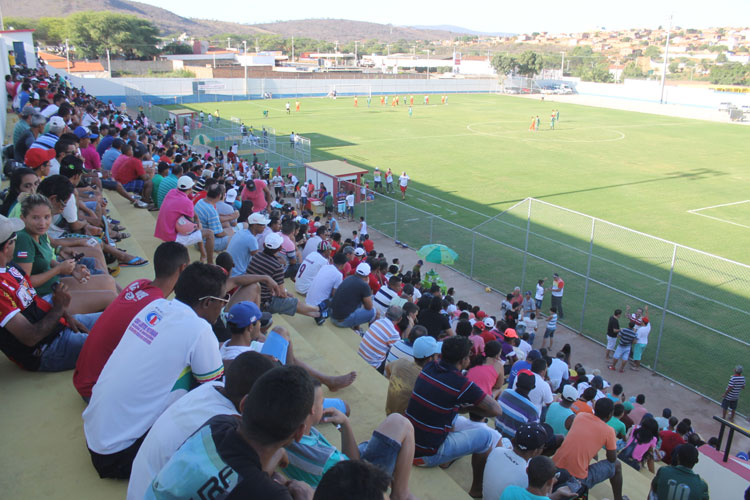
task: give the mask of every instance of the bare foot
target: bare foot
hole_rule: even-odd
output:
[[[354,370],[348,374],[339,376],[332,376],[324,383],[330,391],[334,392],[344,388],[352,384],[356,378],[357,374]]]

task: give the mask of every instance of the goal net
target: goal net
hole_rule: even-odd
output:
[[[366,98],[372,96],[372,88],[370,84],[341,84],[337,85],[333,85],[329,91],[327,97],[331,98],[340,97],[352,97],[357,96]]]

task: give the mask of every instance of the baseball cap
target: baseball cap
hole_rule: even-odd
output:
[[[88,136],[90,138],[95,138],[99,136],[96,134],[92,134],[89,128],[81,126],[79,126],[72,132],[80,139],[81,139]]]
[[[178,179],[178,189],[184,191],[191,189],[194,185],[195,184],[193,180],[190,176],[184,175]]]
[[[54,129],[61,131],[65,128],[66,124],[63,118],[59,116],[52,116],[49,121],[49,124],[50,130],[56,130]]]
[[[369,276],[371,272],[371,268],[370,265],[365,262],[361,262],[357,267],[356,270],[356,274],[360,276]]]
[[[332,246],[330,242],[327,240],[322,240],[318,245],[317,251],[322,252],[332,250]]]
[[[18,231],[24,229],[25,225],[23,221],[19,218],[8,218],[4,216],[0,215],[0,242],[5,242]]]
[[[486,328],[485,323],[482,321],[476,321],[473,326],[478,329],[482,331],[484,331]]]
[[[225,202],[231,204],[232,204],[236,201],[237,197],[237,190],[235,189],[229,189],[226,194],[225,198]]]
[[[484,325],[487,329],[492,329],[495,325],[495,324],[494,320],[490,317],[485,317],[482,321]]]
[[[535,349],[530,351],[529,352],[526,358],[527,361],[532,361],[537,359],[541,359],[541,351]]]
[[[244,328],[255,323],[261,319],[261,312],[259,308],[255,303],[248,301],[243,301],[235,304],[231,307],[226,316],[227,322],[239,328]]]
[[[278,233],[274,233],[272,232],[265,237],[264,242],[264,247],[273,250],[277,249],[283,244],[283,240],[282,236]]]
[[[366,254],[365,250],[364,249],[360,247],[361,248],[357,248],[354,250],[354,254],[357,256],[362,256]]]
[[[246,179],[246,189],[250,190],[248,191],[253,191],[256,189],[256,185],[253,179],[251,177]]]
[[[527,291],[526,290],[525,295],[529,295],[529,297],[532,293],[531,291]]]
[[[414,341],[413,348],[413,357],[416,359],[423,359],[431,356],[435,354],[441,354],[442,342],[437,342],[434,337],[427,335],[418,338]]]
[[[536,383],[534,375],[530,370],[525,369],[518,372],[516,379],[516,387],[518,388],[530,390],[534,389]]]
[[[626,412],[631,411],[633,410],[633,406],[632,402],[628,401],[626,401],[623,403],[624,409]]]
[[[27,151],[24,157],[24,161],[25,165],[31,168],[37,168],[46,162],[48,162],[55,157],[55,149],[49,149],[47,150],[39,148],[32,148]]]
[[[347,245],[347,246],[344,247],[342,251],[343,254],[348,255],[353,254],[355,251],[353,247]]]
[[[505,330],[504,335],[507,338],[518,338],[518,336],[516,330],[511,328],[509,328]]]
[[[514,438],[516,446],[522,450],[534,450],[543,448],[548,439],[547,433],[544,427],[537,423],[532,423],[528,424],[523,424],[517,428]]]
[[[271,221],[262,214],[257,212],[249,216],[247,221],[249,225],[266,225]]]
[[[476,318],[480,320],[483,320],[486,316],[487,318],[487,313],[481,310],[476,313]]]
[[[575,401],[578,397],[578,392],[574,386],[568,384],[563,387],[562,394],[563,399],[570,401]]]

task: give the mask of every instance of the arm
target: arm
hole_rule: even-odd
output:
[[[571,415],[565,420],[564,424],[566,429],[569,430],[570,430],[571,427],[575,417],[575,414],[572,415]]]
[[[47,312],[41,320],[33,324],[19,312],[12,317],[8,322],[5,327],[18,341],[27,346],[32,347],[41,341],[52,332],[65,312],[65,308],[69,305],[71,299],[66,285],[60,283],[55,289],[53,293],[53,301],[54,305],[51,310]]]
[[[336,408],[330,408],[323,411],[323,415],[322,422],[332,423],[339,426],[342,438],[341,451],[352,460],[358,460],[360,457],[358,446],[348,417]]]
[[[606,458],[609,462],[614,463],[616,463],[617,459],[617,451],[615,450],[606,450]]]
[[[502,391],[502,387],[505,383],[504,374],[504,364],[499,360],[492,364],[498,374],[497,379],[492,389],[492,396],[494,400],[499,396]]]
[[[245,286],[257,283],[262,283],[269,287],[275,295],[283,297],[284,295],[282,286],[277,284],[270,276],[264,275],[243,274],[243,275],[227,278],[227,289],[233,288],[236,286]]]
[[[75,261],[71,259],[70,260],[59,263],[53,260],[50,264],[51,268],[42,273],[31,275],[32,263],[16,263],[25,273],[29,275],[29,280],[31,284],[35,288],[42,285],[54,277],[63,274],[71,274],[75,266]]]
[[[478,404],[473,407],[473,412],[481,415],[487,417],[497,417],[502,415],[502,410],[498,402],[489,395],[485,395],[485,396]]]
[[[373,296],[363,297],[362,301],[364,309],[368,310],[372,310],[373,308],[373,301],[372,297]]]
[[[269,206],[273,201],[273,197],[267,185],[265,185],[263,189],[264,196],[267,203]]]

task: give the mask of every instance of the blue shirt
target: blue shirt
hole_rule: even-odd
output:
[[[106,150],[101,159],[101,168],[104,170],[111,171],[113,164],[118,157],[122,154],[119,150],[112,148]]]
[[[115,137],[110,135],[106,135],[108,136],[103,137],[100,142],[96,149],[96,150],[99,155],[101,159],[105,153],[111,146],[114,141]]]
[[[518,427],[524,424],[538,422],[539,420],[539,415],[535,406],[529,399],[511,389],[506,389],[501,395],[498,402],[502,410],[502,416],[496,417],[495,426],[505,437],[513,438]]]
[[[531,493],[527,490],[516,485],[510,485],[504,490],[502,496],[501,494],[500,500],[549,500],[549,497],[536,495]]]
[[[531,371],[531,363],[525,360],[518,360],[513,364],[509,374],[507,382],[508,382],[508,388],[513,387],[514,380],[517,375],[519,371],[526,369]]]
[[[229,243],[226,251],[233,257],[234,266],[230,276],[239,276],[244,274],[252,258],[252,253],[258,250],[258,243],[256,238],[249,229],[243,229],[233,236]]]
[[[441,360],[428,363],[417,379],[405,415],[412,422],[415,432],[415,457],[435,455],[453,427],[453,422],[460,408],[478,405],[485,397],[484,391],[461,374],[455,366]]]
[[[217,212],[214,206],[202,199],[195,205],[195,212],[200,222],[203,227],[211,230],[215,235],[220,233],[224,230],[222,226]]]
[[[32,144],[29,149],[38,149],[49,150],[54,148],[59,138],[57,135],[50,133],[44,133],[37,137],[35,141]]]

